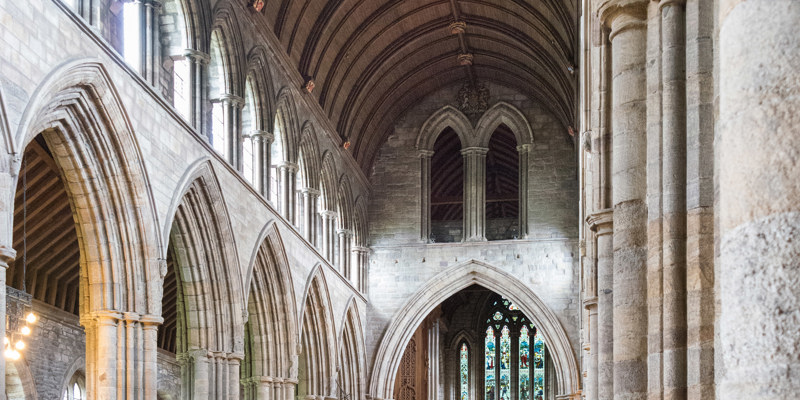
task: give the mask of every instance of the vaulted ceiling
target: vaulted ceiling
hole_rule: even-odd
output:
[[[313,93],[340,134],[352,143],[351,150],[363,168],[367,171],[379,147],[387,137],[393,124],[402,113],[428,95],[442,88],[472,82],[491,82],[521,90],[548,108],[567,126],[574,120],[575,100],[575,77],[569,69],[576,64],[578,0],[267,0],[263,14],[301,74],[314,80],[315,86]],[[472,54],[472,65],[461,65],[460,54]],[[463,32],[450,26],[457,21],[466,24]]]

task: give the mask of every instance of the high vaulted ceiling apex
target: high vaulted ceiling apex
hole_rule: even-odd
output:
[[[312,93],[340,134],[352,143],[351,150],[363,169],[368,172],[375,154],[390,133],[395,120],[409,108],[436,90],[474,80],[518,88],[548,107],[565,126],[571,125],[575,114],[575,78],[568,69],[577,63],[578,24],[579,6],[577,0],[265,0],[264,16],[301,75],[314,77],[315,88]],[[455,22],[465,23],[463,34],[450,26]],[[472,54],[471,64],[464,61],[460,54]]]

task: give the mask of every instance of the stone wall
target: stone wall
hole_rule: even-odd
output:
[[[511,89],[498,86],[490,86],[491,102],[505,101],[520,109],[531,125],[534,136],[533,147],[529,155],[528,212],[529,235],[527,239],[461,243],[421,243],[420,164],[415,143],[423,123],[436,111],[454,101],[458,87],[437,92],[408,111],[397,123],[393,132],[381,149],[370,176],[373,189],[369,211],[372,252],[370,264],[370,291],[367,334],[368,360],[373,360],[389,325],[406,302],[437,275],[451,267],[472,260],[483,262],[509,273],[524,283],[553,310],[566,331],[575,354],[579,348],[579,286],[577,212],[578,186],[574,147],[566,131],[547,110],[527,97]],[[438,223],[432,229],[434,234],[457,236],[461,234],[461,220]],[[487,236],[496,237],[514,221],[487,221]]]

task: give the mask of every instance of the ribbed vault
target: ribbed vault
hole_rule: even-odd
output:
[[[264,16],[301,74],[315,81],[314,95],[340,134],[352,143],[351,150],[363,169],[368,170],[378,148],[384,141],[397,117],[427,95],[442,88],[470,83],[492,83],[517,88],[547,107],[567,126],[574,120],[575,80],[571,70],[576,63],[578,1],[573,0],[338,0],[265,0]],[[462,34],[451,29],[450,24],[457,21],[466,24]],[[459,54],[471,54],[471,65],[461,65]]]

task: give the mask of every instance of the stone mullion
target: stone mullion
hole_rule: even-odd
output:
[[[662,232],[663,270],[663,330],[662,335],[663,357],[663,400],[683,400],[687,398],[686,341],[687,328],[686,323],[686,157],[686,70],[685,6],[684,0],[660,0],[661,35],[662,107],[662,192],[663,228]]]
[[[420,166],[420,186],[421,190],[420,195],[421,212],[420,223],[420,240],[424,243],[430,243],[431,227],[431,159],[434,152],[427,150],[419,150]]]
[[[298,170],[298,165],[290,162],[285,162],[277,168],[280,175],[280,193],[281,197],[279,206],[281,215],[288,221],[293,223],[295,214],[295,206],[294,197],[296,182],[296,174]]]
[[[797,130],[800,120],[800,45],[797,24],[800,19],[800,3],[792,0],[758,0],[740,1],[724,0],[719,3],[719,101],[718,130],[719,212],[720,261],[719,266],[719,342],[716,347],[721,350],[721,370],[717,371],[718,398],[755,400],[797,398],[800,388],[798,353],[800,346],[800,286],[797,281],[800,274],[800,202],[800,135]]]
[[[207,69],[210,61],[210,56],[206,53],[197,50],[189,49],[184,50],[184,56],[189,60],[191,85],[190,98],[190,114],[189,119],[192,125],[198,133],[203,134],[205,131],[205,118],[207,109],[205,99],[207,96],[207,86],[205,82],[208,73]]]
[[[335,248],[335,244],[334,242],[336,234],[336,223],[337,213],[334,211],[324,211],[321,213],[322,221],[322,247],[323,255],[328,261],[332,263],[334,262]]]
[[[339,244],[338,263],[338,267],[341,273],[354,284],[350,263],[352,238],[353,234],[351,230],[345,229],[338,229],[337,234]]]
[[[353,270],[357,275],[357,282],[353,282],[361,293],[367,293],[367,273],[369,248],[360,246],[353,246],[352,251],[352,261],[351,261]]]
[[[612,181],[614,218],[613,231],[613,299],[614,305],[613,326],[614,392],[615,398],[640,399],[647,396],[647,344],[648,322],[647,297],[647,226],[646,187],[646,108],[647,90],[645,73],[647,40],[646,21],[646,1],[625,2],[609,1],[601,11],[601,17],[611,30],[609,37],[612,49],[612,130],[613,134]]]
[[[319,198],[321,194],[319,190],[311,188],[304,188],[300,191],[303,204],[302,206],[303,212],[302,218],[303,224],[303,235],[308,242],[316,247],[317,245],[317,237],[316,233],[318,228],[317,223],[318,219],[316,218]]]
[[[472,147],[461,150],[464,160],[464,216],[463,221],[464,231],[462,241],[485,241],[485,192],[486,184],[485,180],[486,172],[486,155],[489,149],[485,148]]]
[[[531,148],[531,144],[524,144],[517,147],[519,164],[518,165],[519,172],[518,183],[518,207],[519,211],[518,220],[518,237],[521,239],[528,237],[528,194],[529,170],[529,160],[528,160]]]

